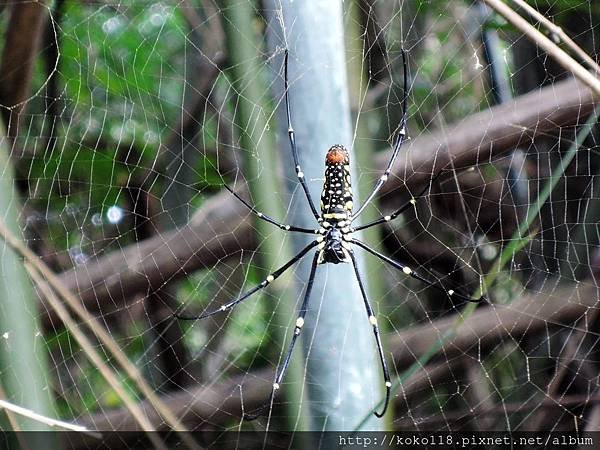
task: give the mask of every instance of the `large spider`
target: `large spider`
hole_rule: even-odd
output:
[[[271,283],[302,258],[312,249],[316,248],[303,300],[295,324],[294,332],[283,363],[277,369],[269,401],[262,406],[255,415],[244,414],[246,419],[255,419],[272,401],[282,382],[298,337],[303,327],[316,271],[318,265],[328,263],[352,263],[364,302],[369,321],[372,326],[382,367],[386,391],[385,403],[382,412],[373,411],[375,415],[380,418],[385,414],[389,403],[392,383],[383,350],[376,317],[370,304],[354,254],[352,244],[360,247],[409,276],[413,277],[453,298],[464,301],[479,302],[484,298],[474,300],[452,289],[446,289],[438,280],[432,281],[420,275],[409,267],[386,256],[371,248],[366,244],[352,237],[353,233],[394,219],[416,203],[416,199],[412,198],[392,214],[386,215],[363,225],[352,227],[352,223],[372,200],[387,180],[394,162],[407,136],[406,130],[408,86],[408,68],[406,52],[401,48],[403,62],[404,90],[402,105],[402,117],[392,154],[385,170],[372,191],[360,208],[354,214],[348,151],[341,145],[333,145],[326,154],[326,164],[324,185],[322,190],[319,213],[310,194],[299,160],[291,118],[288,82],[288,52],[286,48],[284,62],[284,76],[285,98],[289,138],[297,177],[302,187],[311,210],[319,225],[319,229],[309,229],[281,223],[259,211],[229,187],[224,186],[254,214],[259,218],[276,226],[281,230],[319,235],[316,239],[305,247],[285,264],[266,277],[260,284],[247,291],[237,298],[223,305],[219,309],[194,316],[190,316],[174,313],[175,317],[182,320],[196,320],[205,318],[231,309]],[[423,196],[428,189],[427,186],[416,198]]]

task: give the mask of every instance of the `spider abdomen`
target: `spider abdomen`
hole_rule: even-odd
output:
[[[321,196],[321,207],[322,217],[326,222],[335,223],[350,219],[353,207],[351,181],[348,151],[341,145],[334,145],[328,151],[326,157],[326,162],[325,179],[323,189]]]

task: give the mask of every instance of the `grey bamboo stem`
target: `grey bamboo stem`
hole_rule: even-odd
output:
[[[332,144],[342,144],[351,149],[352,139],[342,20],[342,5],[340,1],[323,2],[316,0],[298,2],[286,1],[269,2],[273,15],[269,28],[271,49],[281,57],[273,58],[273,68],[276,73],[281,74],[282,50],[286,46],[290,52],[289,61],[291,114],[299,151],[300,163],[306,176],[311,194],[318,205],[323,182],[325,153]],[[303,332],[303,345],[306,357],[306,376],[312,427],[316,430],[333,430],[348,429],[364,417],[383,396],[383,382],[374,339],[352,267],[348,264],[319,266],[310,305]],[[281,114],[279,120],[281,152],[285,160],[284,168],[289,190],[297,194],[292,199],[290,222],[305,227],[314,227],[316,224],[293,176],[293,163],[287,139],[287,123]],[[300,279],[307,280],[310,260],[301,263],[297,272]],[[310,237],[294,236],[293,245],[299,249],[309,241]],[[376,430],[381,428],[381,422],[373,416],[364,429]],[[281,99],[283,83],[280,76],[275,88]],[[353,168],[353,181],[358,182]]]

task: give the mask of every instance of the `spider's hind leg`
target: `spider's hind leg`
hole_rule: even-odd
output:
[[[351,242],[356,245],[357,245],[397,269],[402,271],[406,275],[410,276],[435,289],[444,293],[451,298],[456,298],[463,301],[475,303],[488,302],[488,300],[483,296],[477,299],[471,299],[468,295],[458,291],[457,289],[447,289],[438,278],[432,281],[424,277],[409,267],[392,259],[385,255],[373,249],[366,244],[356,239],[352,239]]]
[[[298,316],[295,323],[294,332],[290,343],[283,363],[277,370],[271,393],[269,400],[254,413],[250,414],[245,413],[243,417],[247,420],[254,420],[260,416],[266,408],[271,405],[278,390],[279,390],[286,371],[290,362],[291,358],[297,339],[301,332],[304,324],[306,314],[308,309],[308,305],[315,277],[320,252],[316,252],[313,259],[310,273],[303,301],[299,310]]]
[[[376,317],[370,304],[355,257],[352,251],[349,251],[349,256],[352,262],[357,280],[360,288],[369,321],[373,328],[373,331],[377,345],[378,351],[383,373],[386,395],[384,405],[382,410],[380,413],[374,412],[375,415],[381,419],[387,410],[391,395],[391,381],[388,367],[386,362]]]

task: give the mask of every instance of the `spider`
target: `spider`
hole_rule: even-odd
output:
[[[377,321],[367,295],[354,253],[353,246],[358,246],[395,268],[431,287],[443,292],[450,297],[469,302],[480,302],[485,298],[473,299],[452,289],[445,289],[439,280],[432,281],[422,276],[407,266],[373,249],[363,242],[352,237],[353,233],[393,220],[417,202],[416,198],[422,197],[428,189],[427,187],[393,213],[356,227],[351,225],[373,199],[388,179],[393,165],[407,137],[406,133],[408,85],[408,67],[406,51],[401,49],[403,65],[403,84],[402,117],[392,153],[385,170],[362,205],[353,214],[353,197],[351,183],[349,153],[343,145],[335,144],[328,149],[325,161],[325,178],[320,201],[320,214],[315,206],[299,162],[294,130],[292,124],[288,80],[288,49],[284,53],[284,78],[285,102],[289,140],[297,176],[313,215],[319,225],[319,229],[309,229],[282,223],[259,211],[226,184],[225,188],[259,218],[286,231],[317,235],[316,239],[306,246],[286,263],[265,278],[261,283],[215,310],[198,315],[190,316],[175,312],[174,316],[181,320],[200,320],[230,310],[274,281],[312,250],[316,248],[304,295],[295,324],[294,331],[284,361],[277,369],[269,400],[259,409],[257,414],[243,414],[247,420],[256,419],[273,400],[276,393],[280,388],[297,340],[301,333],[304,324],[317,267],[322,264],[352,263],[368,317],[372,327],[381,364],[386,393],[382,412],[373,411],[376,417],[381,418],[387,410],[390,399],[392,383],[384,354]],[[432,178],[432,183],[441,173]]]

